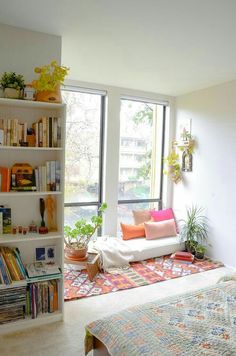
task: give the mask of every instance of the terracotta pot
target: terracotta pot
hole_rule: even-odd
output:
[[[87,247],[82,248],[78,249],[71,247],[72,248],[66,247],[65,250],[65,255],[67,259],[69,259],[77,261],[86,259],[87,255]]]
[[[61,103],[62,101],[60,86],[59,86],[53,91],[37,91],[36,94],[36,101],[48,102],[55,103]]]

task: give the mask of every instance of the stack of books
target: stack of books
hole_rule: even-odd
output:
[[[61,278],[62,274],[60,267],[57,264],[53,263],[40,262],[42,261],[33,263],[29,264],[26,264],[25,269],[26,267],[27,274],[28,276],[27,281],[30,282],[41,280],[42,281],[46,279],[52,279]]]
[[[174,260],[175,262],[183,264],[183,263],[186,264],[192,264],[194,260],[194,257],[191,253],[183,251],[177,251],[176,253],[172,254],[170,258]]]
[[[4,324],[8,322],[11,322],[26,318],[25,317],[26,295],[26,286],[24,287],[9,288],[1,289],[0,287],[0,324]]]

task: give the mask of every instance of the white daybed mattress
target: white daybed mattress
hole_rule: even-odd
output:
[[[132,251],[133,257],[130,262],[138,261],[161,256],[173,253],[179,250],[183,250],[185,247],[185,243],[181,242],[179,236],[170,237],[160,238],[153,240],[148,240],[140,238],[124,241],[127,245]]]
[[[160,238],[153,240],[147,240],[144,238],[139,238],[128,240],[124,240],[118,237],[98,237],[95,242],[90,241],[89,246],[89,252],[96,252],[101,254],[102,263],[104,271],[109,269],[107,268],[127,266],[131,262],[139,261],[143,260],[173,253],[179,250],[184,250],[184,243],[180,243],[179,235],[174,237],[170,237]]]

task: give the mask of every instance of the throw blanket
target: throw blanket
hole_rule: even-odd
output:
[[[129,262],[133,257],[131,249],[126,245],[122,239],[115,237],[99,237],[97,240],[89,244],[89,252],[96,252],[100,254],[101,258],[101,266],[104,271],[112,273],[119,273],[118,268],[125,268],[129,267]]]
[[[93,336],[100,340],[107,348],[110,354],[114,356],[139,356],[143,355],[154,356],[190,356],[194,355],[231,356],[236,355],[236,281],[227,281],[201,290],[197,292],[185,294],[180,296],[137,306],[89,324],[86,328],[85,350],[87,354],[92,348],[92,340]]]

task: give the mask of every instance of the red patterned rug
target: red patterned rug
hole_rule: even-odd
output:
[[[145,260],[145,261],[131,263],[131,267],[128,269],[124,269],[121,274],[99,273],[93,282],[90,282],[86,270],[76,270],[76,266],[65,265],[65,292],[64,296],[66,301],[97,295],[133,288],[184,276],[201,272],[224,266],[221,262],[213,261],[209,259],[195,262],[189,265],[175,262],[168,257],[170,256],[165,256],[158,258]]]

